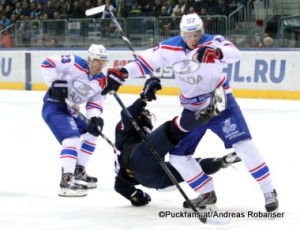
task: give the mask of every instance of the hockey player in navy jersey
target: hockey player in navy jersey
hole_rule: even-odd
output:
[[[242,159],[252,177],[257,181],[265,197],[265,207],[268,212],[276,210],[278,206],[277,194],[271,179],[269,168],[254,143],[243,115],[234,97],[228,80],[222,70],[227,63],[234,63],[240,60],[240,51],[229,41],[220,35],[211,35],[205,33],[202,20],[196,13],[183,16],[180,23],[180,35],[166,39],[156,47],[144,51],[139,54],[134,62],[130,62],[118,71],[108,72],[108,86],[104,89],[103,94],[116,91],[123,83],[127,77],[132,78],[148,74],[165,65],[172,66],[176,83],[180,90],[179,100],[183,110],[181,114],[154,131],[148,139],[157,145],[157,150],[161,153],[170,151],[170,162],[176,169],[182,177],[200,196],[194,200],[196,206],[214,203],[216,199],[212,178],[203,175],[201,167],[195,159],[191,157],[196,147],[208,129],[212,131],[223,141],[226,148],[233,147],[238,156]],[[197,133],[194,138],[178,145],[182,148],[171,150],[181,139],[195,128]],[[160,140],[166,140],[159,145]],[[166,145],[168,139],[170,145]]]
[[[116,125],[115,132],[115,170],[117,174],[114,187],[117,192],[130,201],[133,206],[142,206],[148,204],[151,200],[150,196],[141,190],[136,188],[135,186],[141,184],[147,187],[157,189],[163,189],[174,185],[159,163],[155,158],[150,158],[142,152],[135,152],[135,148],[142,142],[142,139],[123,110],[121,113],[121,121]],[[161,88],[159,78],[154,77],[147,80],[145,84],[144,89],[140,96],[132,105],[127,108],[145,135],[149,135],[153,128],[152,119],[153,121],[154,116],[146,107],[148,102],[156,99],[155,92]],[[234,152],[228,154],[221,158],[213,158],[197,159],[198,164],[200,164],[205,174],[211,174],[216,172],[222,168],[226,168],[231,164],[241,161]],[[165,163],[178,182],[183,182],[182,178],[175,168],[168,162]],[[140,172],[139,179],[135,175],[135,166],[130,163],[133,162],[138,162],[142,166],[143,172]],[[194,134],[192,132],[181,141],[189,140]]]
[[[68,197],[78,197],[87,195],[87,189],[97,187],[97,178],[89,176],[86,172],[86,166],[96,147],[97,139],[101,132],[104,123],[101,117],[103,110],[103,104],[105,97],[101,93],[106,84],[106,77],[102,72],[103,68],[108,64],[108,53],[104,46],[93,44],[89,47],[87,54],[87,60],[75,55],[61,55],[51,56],[44,60],[41,66],[42,74],[49,88],[46,93],[43,100],[42,116],[50,129],[62,147],[60,154],[60,158],[62,167],[62,173],[59,196]],[[84,104],[86,109],[86,115],[90,120],[90,124],[88,125],[76,116],[76,112],[66,105],[65,100],[67,98],[77,105]]]

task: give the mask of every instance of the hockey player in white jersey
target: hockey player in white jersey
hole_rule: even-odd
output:
[[[105,97],[101,93],[106,84],[106,77],[102,72],[103,68],[108,64],[108,53],[104,46],[93,44],[88,49],[86,60],[76,55],[59,55],[51,56],[44,60],[41,66],[42,74],[49,88],[44,97],[44,104],[42,110],[42,116],[50,129],[62,147],[60,154],[60,158],[62,167],[62,177],[60,183],[60,189],[59,196],[68,197],[76,197],[87,196],[87,188],[95,188],[97,185],[97,178],[89,176],[86,172],[86,166],[96,147],[97,139],[101,132],[104,123],[101,117],[103,110],[103,104]],[[85,104],[86,112],[86,116],[90,119],[90,123],[86,124],[83,120],[76,116],[76,112],[69,107],[65,102],[66,97],[77,105]]]
[[[268,212],[276,210],[278,206],[277,194],[271,179],[269,169],[261,154],[253,142],[245,120],[235,99],[228,81],[222,70],[225,63],[234,63],[240,60],[240,51],[230,42],[220,35],[209,35],[204,32],[203,23],[200,17],[196,13],[183,16],[180,25],[181,35],[164,40],[158,46],[140,53],[135,61],[126,65],[117,72],[108,73],[108,85],[105,90],[107,92],[116,91],[120,85],[124,82],[126,77],[136,77],[148,74],[165,65],[172,66],[176,82],[180,90],[179,100],[183,110],[181,115],[166,123],[160,132],[158,131],[148,138],[158,149],[158,151],[166,151],[154,142],[158,142],[154,136],[165,135],[169,139],[171,144],[178,144],[170,153],[170,161],[183,178],[200,196],[192,201],[198,206],[208,205],[217,201],[212,178],[204,174],[200,166],[191,155],[208,128],[221,138],[227,148],[233,147],[246,166],[249,172],[259,185],[265,197],[265,207]],[[186,139],[186,143],[177,142],[187,133],[195,129],[195,138]]]

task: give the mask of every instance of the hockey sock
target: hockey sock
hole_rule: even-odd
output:
[[[274,187],[270,176],[270,172],[268,167],[264,160],[262,155],[254,144],[252,140],[244,140],[246,141],[241,141],[233,145],[233,147],[235,150],[237,154],[242,160],[246,166],[249,172],[252,176],[257,182],[260,186],[263,193],[267,193],[273,191]]]
[[[60,154],[61,164],[63,169],[63,173],[70,173],[74,174],[75,169],[77,160],[77,159],[78,150],[77,152],[78,147],[77,147],[79,142],[80,144],[80,139],[76,137],[74,138],[69,138],[65,139],[62,143],[62,147],[63,147]]]
[[[191,156],[186,156],[170,155],[170,162],[176,169],[193,190],[202,194],[202,193],[206,193],[214,190],[213,181],[212,177],[210,177],[204,173],[199,163]]]
[[[96,146],[96,141],[97,143],[98,138],[88,133],[83,135],[82,134],[82,139],[81,143],[80,150],[78,153],[78,159],[77,164],[83,166],[85,168],[89,160],[93,154],[95,150]]]

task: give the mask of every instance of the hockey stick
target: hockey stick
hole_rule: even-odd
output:
[[[117,93],[113,93],[113,95],[117,101],[136,130],[141,138],[142,138],[146,145],[149,149],[155,158],[164,170],[165,172],[180,192],[188,204],[197,215],[199,214],[199,220],[203,223],[207,223],[207,217],[201,217],[195,206],[191,203],[191,201],[183,190],[174,176],[167,166],[164,161],[159,155],[154,146],[149,141],[147,137],[141,129],[140,127],[128,110],[120,98]]]
[[[65,100],[66,104],[70,106],[78,115],[87,125],[88,123],[89,125],[90,121],[84,114],[79,111],[78,107],[74,104],[67,98]],[[97,127],[99,132],[100,132],[100,136],[114,149],[115,149],[115,147],[111,140],[105,136],[101,130],[99,130],[99,127]]]
[[[102,6],[91,8],[86,10],[85,13],[86,16],[90,16],[101,13],[102,12],[105,10],[105,5],[102,5]]]
[[[173,183],[177,188],[188,204],[201,222],[205,224],[219,225],[223,225],[231,223],[229,218],[220,218],[208,217],[204,214],[199,213],[196,208],[183,190],[179,184],[179,183],[167,166],[164,161],[159,155],[157,151],[153,145],[149,140],[133,117],[128,110],[120,98],[117,93],[113,93],[113,95],[117,101],[136,130],[157,161],[161,166],[167,175]]]
[[[109,8],[105,9],[105,6],[99,6],[101,7],[97,7],[89,9],[85,11],[86,16],[90,16],[101,13],[104,11],[107,11],[109,14],[114,24],[116,25],[118,32],[120,32],[122,38],[127,44],[129,48],[132,52],[134,57],[136,58],[137,55],[134,49],[122,28],[112,12]]]

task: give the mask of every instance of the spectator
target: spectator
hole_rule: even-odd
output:
[[[212,23],[213,23],[211,16],[210,18],[209,15],[207,11],[207,8],[206,7],[202,7],[200,10],[199,14],[202,18],[205,30],[206,29],[210,29],[212,27]]]
[[[36,6],[33,2],[30,4],[30,8],[29,15],[30,20],[33,20],[35,18],[36,10]]]
[[[58,40],[56,38],[52,38],[50,41],[50,46],[48,47],[53,48],[57,48],[58,46]]]
[[[17,15],[18,18],[23,12],[23,8],[22,10],[21,3],[20,2],[16,2],[15,5],[15,7],[13,11],[12,12],[12,13]]]
[[[27,1],[23,1],[22,4],[22,14],[28,16],[30,15],[30,6],[28,2]],[[19,16],[18,17],[19,19]]]
[[[273,47],[274,42],[272,38],[268,36],[263,39],[263,43],[264,47],[269,48]]]
[[[175,4],[174,0],[167,0],[166,5],[165,3],[167,10],[168,17],[169,15],[170,17],[173,13],[173,9],[174,11]]]
[[[204,0],[196,0],[190,5],[194,6],[194,7],[196,11],[196,12],[200,12],[201,7],[202,8],[205,8],[206,6],[206,1]]]
[[[196,13],[195,7],[193,6],[189,6],[187,10],[186,14],[189,14]]]
[[[126,3],[125,0],[119,0],[119,4],[117,10],[116,16],[120,18],[121,17],[125,18],[128,17],[131,10],[132,9],[132,5]]]
[[[71,5],[70,9],[68,13],[69,17],[74,18],[85,18],[85,14],[84,10],[80,5],[79,1],[77,0],[75,0]]]
[[[2,13],[4,14],[0,15],[0,24],[4,26],[4,28],[6,28],[10,26],[11,25],[11,21],[6,15],[6,13]]]
[[[161,16],[161,9],[163,5],[163,0],[155,0],[154,4],[151,6],[151,15],[155,17]]]
[[[0,4],[0,15],[3,13],[5,13],[5,8],[3,4]]]
[[[42,4],[38,3],[40,4],[37,4],[36,10],[34,15],[34,19],[39,20],[42,15],[43,15],[44,11]]]
[[[5,13],[8,17],[9,16],[12,14],[13,8],[11,5],[7,4],[5,7]]]
[[[59,1],[56,1],[54,6],[54,10],[59,13],[59,18],[62,19],[68,18],[67,17],[67,12],[66,8],[64,4],[62,4],[62,2],[58,0]],[[53,15],[54,17],[54,14]]]
[[[164,5],[163,5],[160,10],[160,12],[159,16],[166,16],[164,17],[169,16],[167,11],[167,7]]]
[[[46,44],[46,40],[45,37],[41,37],[38,41],[38,42],[37,46],[41,48],[46,48],[49,46]]]
[[[217,0],[207,0],[206,9],[207,7],[207,13],[210,15],[217,15],[218,13],[218,5],[216,1]]]
[[[55,10],[54,6],[53,5],[51,0],[48,0],[46,6],[44,7],[44,11],[48,16],[49,19],[53,19],[53,14]]]
[[[152,11],[151,5],[149,0],[137,0],[138,9],[139,8],[141,13],[140,16],[147,16],[151,15],[151,11]]]
[[[7,30],[4,30],[4,26],[2,25],[0,25],[0,31],[4,31],[1,33],[0,34],[0,39],[1,37],[0,43],[0,47],[3,48],[11,48],[13,47],[11,39],[9,34]]]
[[[40,20],[43,21],[44,20],[48,20],[49,18],[48,14],[44,12],[43,15],[40,16]]]
[[[218,0],[218,3],[216,8],[217,10],[216,14],[219,15],[224,15],[228,16],[230,14],[230,10],[229,5],[225,0]]]
[[[177,14],[179,13],[178,10],[179,9],[181,13],[181,15],[185,14],[187,7],[185,3],[185,0],[177,0],[178,2],[178,4],[174,7],[172,15],[173,17],[177,15],[175,15],[176,13],[175,13],[177,10]]]

